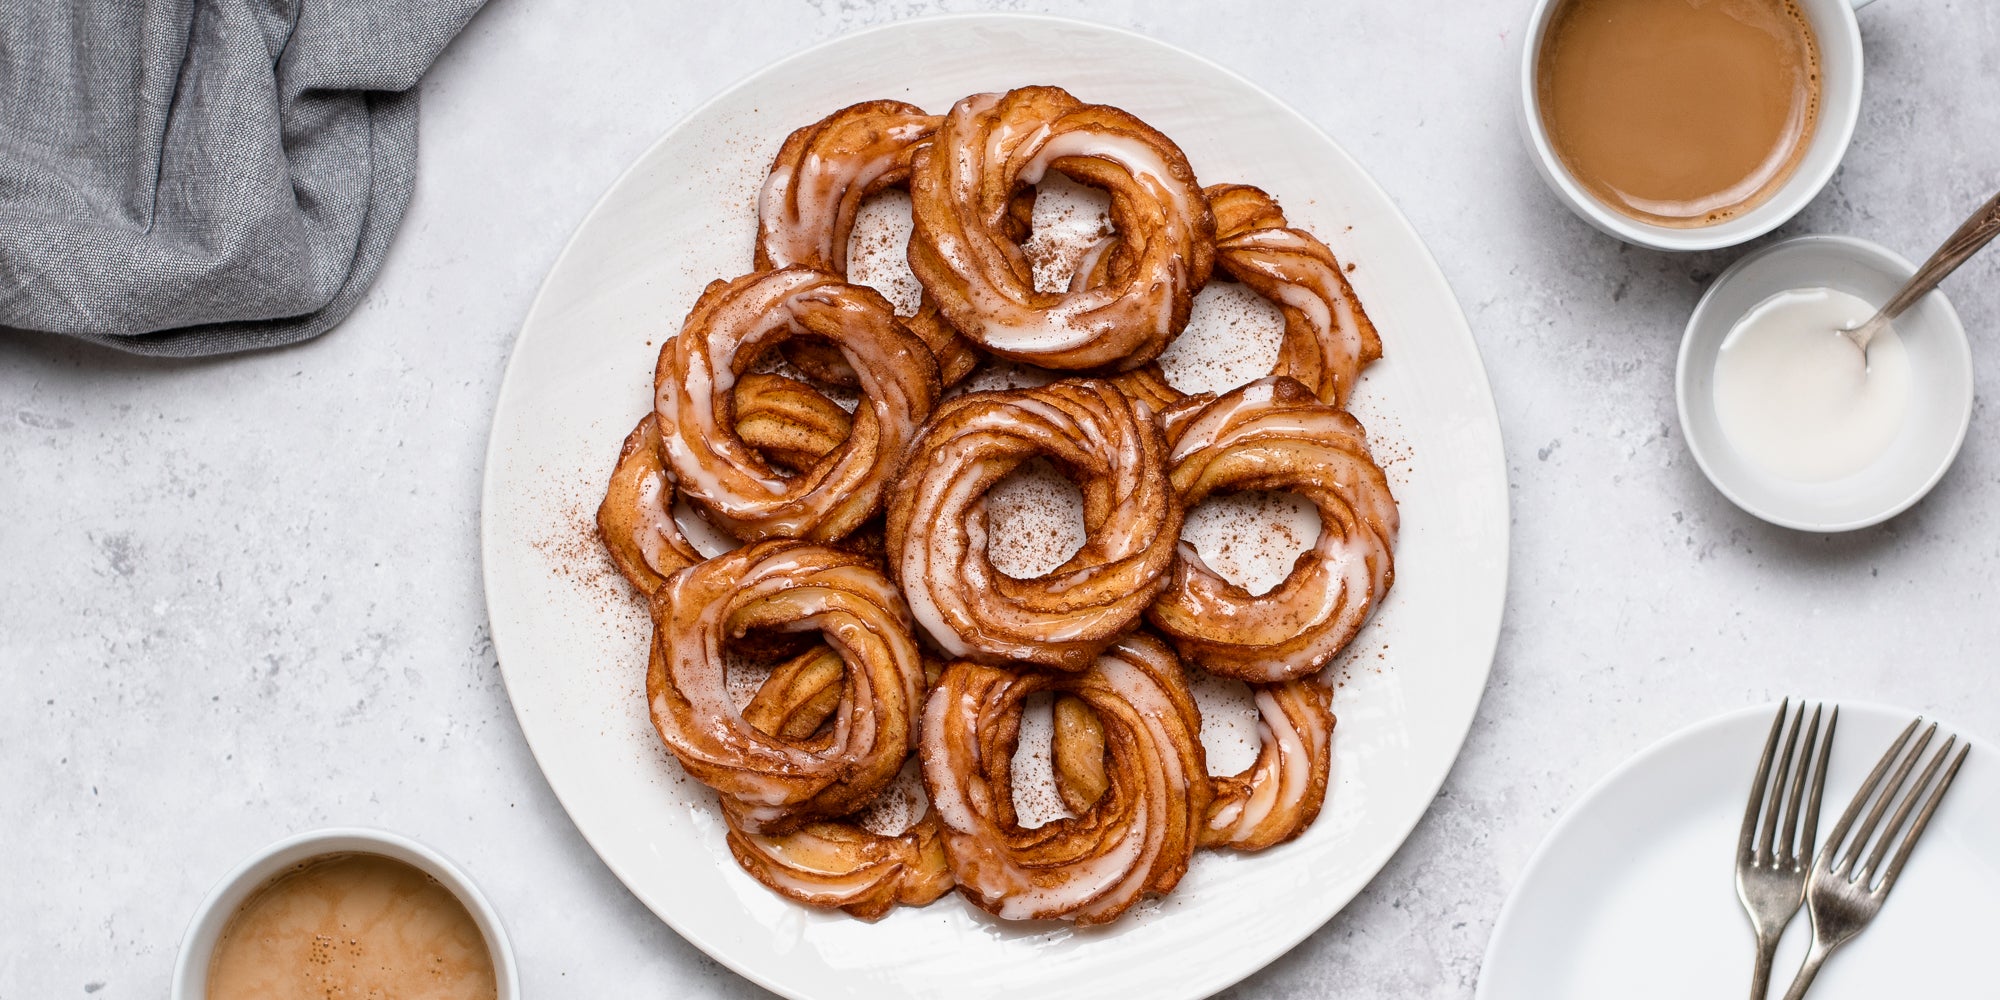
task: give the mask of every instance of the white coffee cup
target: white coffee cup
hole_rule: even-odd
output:
[[[184,937],[175,966],[170,995],[173,1000],[202,1000],[207,994],[207,977],[212,953],[231,917],[253,893],[283,872],[311,859],[343,853],[377,854],[410,865],[433,877],[464,905],[486,942],[494,967],[498,1000],[520,1000],[521,986],[515,956],[496,910],[462,870],[434,849],[399,835],[369,828],[332,828],[303,833],[274,843],[246,859],[214,886],[197,910]]]
[[[1681,251],[1709,250],[1741,244],[1769,232],[1793,217],[1823,189],[1847,150],[1858,119],[1862,94],[1863,52],[1855,11],[1872,0],[1795,0],[1818,41],[1821,95],[1817,127],[1799,164],[1789,179],[1760,205],[1715,224],[1687,229],[1643,222],[1602,203],[1577,183],[1556,155],[1542,122],[1537,83],[1537,58],[1553,12],[1562,0],[1537,0],[1522,39],[1520,122],[1525,143],[1546,183],[1570,209],[1599,230],[1631,243],[1660,250]]]

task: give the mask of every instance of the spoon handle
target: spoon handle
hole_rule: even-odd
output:
[[[2000,234],[2000,194],[1985,203],[1953,233],[1919,269],[1897,294],[1881,308],[1880,315],[1886,319],[1894,319]]]

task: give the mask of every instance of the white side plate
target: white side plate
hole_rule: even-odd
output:
[[[1478,1000],[1679,1000],[1747,995],[1753,954],[1750,926],[1734,890],[1733,856],[1748,791],[1777,706],[1769,705],[1713,718],[1670,737],[1625,763],[1570,809],[1538,850],[1499,917],[1482,968]],[[1873,924],[1829,960],[1810,991],[1811,1000],[1874,1000],[1886,997],[1965,997],[1991,995],[1992,901],[2000,896],[2000,783],[1991,744],[1982,742],[1972,752]],[[1869,770],[1916,713],[1866,704],[1842,703],[1822,806],[1821,844]],[[1811,941],[1808,916],[1803,908],[1789,927],[1776,957],[1770,997],[1782,996]],[[1944,722],[1927,755],[1954,731]]]

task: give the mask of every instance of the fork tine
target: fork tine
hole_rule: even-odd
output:
[[[1932,723],[1915,742],[1908,753],[1904,754],[1892,777],[1873,798],[1874,802],[1862,824],[1858,827],[1837,871],[1844,876],[1850,876],[1893,799],[1937,731],[1937,723]]]
[[[1798,857],[1810,862],[1815,856],[1816,834],[1819,825],[1820,811],[1825,781],[1825,774],[1838,720],[1839,709],[1836,705],[1828,717],[1823,740],[1819,745],[1814,765],[1812,785]]]
[[[1877,892],[1886,894],[1895,882],[1918,840],[1924,833],[1928,823],[1954,779],[1970,750],[1970,743],[1961,748],[1951,764],[1930,794],[1901,845],[1891,859]]]
[[[1747,801],[1744,819],[1740,831],[1738,853],[1740,857],[1751,857],[1758,821],[1765,795],[1776,746],[1789,708],[1789,698],[1782,700],[1773,722],[1761,760]]]
[[[1875,871],[1902,829],[1903,825],[1954,748],[1956,739],[1953,735],[1942,745],[1920,775],[1909,787],[1896,811],[1860,870],[1860,884],[1866,888],[1872,881]]]
[[[1896,739],[1864,781],[1841,816],[1816,860],[1816,865],[1831,871],[1849,830],[1865,805],[1871,793],[1892,764],[1912,734],[1921,722],[1920,718],[1912,721]]]
[[[1794,847],[1803,797],[1805,792],[1807,775],[1812,762],[1819,734],[1820,708],[1816,706],[1805,734],[1798,761],[1797,770],[1791,777],[1791,794],[1787,804],[1781,838],[1775,842],[1778,849],[1775,860],[1787,867],[1794,865],[1801,856],[1810,858],[1810,847],[1801,855]],[[1798,712],[1803,715],[1805,705],[1802,701]],[[1793,731],[1796,737],[1798,722],[1795,718]]]
[[[1794,712],[1784,744],[1784,748],[1767,793],[1768,804],[1764,811],[1761,840],[1758,856],[1760,862],[1775,863],[1785,855],[1780,851],[1776,835],[1779,816],[1787,802],[1786,790],[1791,780],[1792,765],[1802,729],[1805,704],[1803,698]]]

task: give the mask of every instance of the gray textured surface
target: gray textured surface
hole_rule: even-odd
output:
[[[757,992],[686,945],[628,896],[573,830],[519,739],[487,639],[476,546],[477,491],[489,412],[509,344],[537,283],[596,196],[658,134],[716,89],[801,45],[934,6],[795,5],[687,15],[651,5],[505,0],[478,16],[424,84],[425,137],[417,194],[381,280],[343,328],[298,349],[224,362],[147,363],[37,337],[0,337],[0,814],[0,999],[161,997],[184,920],[215,877],[269,839],[322,823],[377,823],[425,839],[464,862],[507,915],[532,997],[747,996]],[[1500,654],[1480,717],[1440,800],[1402,852],[1355,905],[1236,995],[1467,997],[1504,893],[1559,810],[1617,762],[1684,723],[1786,692],[1899,702],[1999,736],[2000,415],[1982,400],[1962,459],[1929,500],[1888,526],[1842,538],[1792,535],[1739,514],[1706,485],[1678,438],[1670,389],[1679,328],[1706,279],[1735,255],[1666,256],[1624,248],[1572,219],[1538,186],[1513,134],[1513,38],[1526,6],[1342,3],[1287,10],[1183,2],[1090,4],[1086,16],[1138,28],[1241,71],[1317,120],[1379,177],[1438,254],[1484,350],[1506,433],[1516,524],[1511,598]],[[2000,108],[1972,93],[2000,76],[2000,7],[1881,3],[1863,13],[1870,78],[1857,144],[1834,186],[1785,232],[1846,231],[1919,256],[2000,180]],[[1976,262],[1947,286],[1973,335],[1980,386],[2000,385],[2000,254]]]

